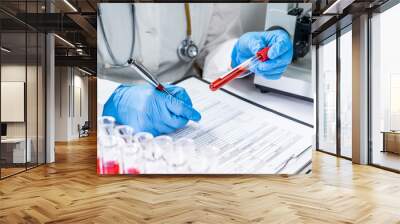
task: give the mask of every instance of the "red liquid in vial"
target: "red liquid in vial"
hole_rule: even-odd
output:
[[[218,78],[209,85],[209,87],[212,91],[216,91],[224,85],[248,71],[251,66],[255,66],[260,62],[264,62],[268,60],[269,60],[268,55],[269,47],[265,47],[257,52],[256,55],[245,61],[239,65],[230,72],[227,74],[223,76]]]
[[[140,171],[138,169],[134,168],[128,168],[127,171],[126,175],[127,174],[132,174],[137,175],[135,174],[140,174]]]
[[[97,174],[102,174],[101,163],[101,162],[100,158],[97,158]]]
[[[217,90],[221,87],[227,83],[243,74],[243,73],[248,71],[246,68],[242,67],[238,67],[238,68],[232,71],[226,75],[222,77],[217,79],[210,84],[209,87],[212,91],[216,91]]]
[[[116,161],[108,161],[104,164],[103,165],[103,174],[119,174],[119,163]]]

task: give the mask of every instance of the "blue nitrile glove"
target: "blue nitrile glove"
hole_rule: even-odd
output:
[[[173,96],[157,90],[152,86],[144,84],[146,85],[120,85],[109,98],[104,106],[103,112],[103,116],[113,116],[118,124],[128,125],[134,128],[136,132],[143,131],[152,133],[155,136],[162,134],[170,133],[185,126],[189,120],[198,121],[201,119],[200,113],[193,108],[192,105],[191,99],[183,88],[171,85],[165,85],[166,88]]]
[[[249,32],[242,35],[236,43],[231,54],[231,65],[233,69],[235,67],[256,54],[260,50],[266,47],[270,47],[268,54],[268,60],[260,63],[256,66],[249,69],[257,75],[261,75],[268,79],[279,79],[288,66],[292,62],[293,50],[292,41],[288,33],[282,29],[275,29],[275,30],[260,32]]]

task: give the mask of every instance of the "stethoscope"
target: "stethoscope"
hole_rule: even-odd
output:
[[[194,59],[198,54],[198,48],[191,38],[192,31],[191,26],[191,20],[189,3],[185,2],[184,4],[185,8],[186,24],[187,25],[186,32],[186,37],[181,43],[178,47],[177,52],[178,50],[178,56],[184,61],[188,62]]]
[[[197,46],[191,38],[192,31],[191,26],[191,20],[189,3],[184,3],[185,8],[186,24],[187,25],[186,32],[186,38],[182,41],[178,47],[177,52],[180,59],[186,62],[190,62],[197,57],[199,51]],[[101,10],[101,6],[99,6],[97,11],[101,30],[107,50],[110,56],[113,63],[112,65],[107,65],[107,67],[116,68],[130,67],[132,63],[133,59],[130,57],[133,55],[135,40],[134,23],[133,26],[133,39],[131,44],[131,48],[130,52],[129,57],[123,64],[117,62],[117,60],[109,44],[107,36],[105,32],[104,25],[102,18]],[[132,3],[131,8],[131,13],[132,21],[134,21],[135,9],[134,5]]]

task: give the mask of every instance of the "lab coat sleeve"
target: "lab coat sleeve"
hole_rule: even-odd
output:
[[[203,48],[200,53],[199,57],[196,62],[203,68],[205,60],[208,54],[215,49],[221,44],[225,42],[234,38],[238,38],[242,34],[242,30],[240,18],[240,8],[239,4],[223,4],[219,3],[213,5],[213,11],[208,29],[206,40]]]
[[[226,41],[219,45],[213,50],[208,54],[205,60],[203,68],[203,72],[202,77],[207,80],[210,81],[214,80],[225,73],[230,69],[231,65],[231,53],[234,46],[238,39],[237,38],[233,38],[233,39],[226,40]]]
[[[99,78],[97,78],[97,90],[98,88],[97,95],[97,109],[98,117],[101,117],[103,112],[103,108],[106,102],[112,94],[116,88],[120,85],[120,83],[105,79]]]

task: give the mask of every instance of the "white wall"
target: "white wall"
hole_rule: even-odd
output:
[[[33,79],[34,75],[36,78],[36,66],[29,66],[14,64],[7,64],[1,66],[1,81],[6,81],[14,82],[14,81],[27,83],[25,79],[26,77],[26,72],[28,73],[27,78],[28,76],[27,99],[27,120],[28,124],[25,122],[7,122],[7,133],[8,137],[25,137],[25,126],[28,125],[28,136],[34,132],[36,137],[36,127],[37,117],[36,110],[37,106],[36,84],[37,80]],[[9,108],[1,108],[1,110],[6,110]],[[41,107],[41,105],[38,106]]]
[[[78,129],[78,125],[83,125],[88,119],[88,78],[76,68],[68,67],[56,67],[56,80],[55,87],[56,85],[55,98],[55,141],[70,141],[79,137]]]
[[[44,76],[41,66],[36,66],[21,64],[3,64],[1,67],[1,82],[24,82],[26,87],[26,107],[24,102],[20,112],[25,113],[26,111],[26,120],[19,122],[6,122],[7,126],[7,138],[24,138],[25,134],[29,140],[32,158],[32,162],[36,162],[36,158],[38,158],[40,163],[44,163],[45,137],[45,129],[44,102],[45,98],[44,94],[45,92],[44,87]],[[0,109],[4,112],[12,113],[11,108],[4,107]],[[21,90],[22,94],[24,94],[24,90]],[[8,96],[2,96],[3,98]]]
[[[13,81],[24,82],[26,83],[25,77],[26,73],[26,69],[25,65],[11,64],[7,65],[2,65],[1,68],[1,81]],[[23,122],[11,122],[7,123],[7,137],[25,137],[25,123]],[[1,108],[1,110],[7,110],[7,108]],[[29,66],[27,70],[30,70]]]

